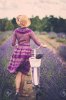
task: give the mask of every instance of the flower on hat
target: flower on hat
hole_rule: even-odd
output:
[[[16,23],[20,26],[23,27],[28,27],[31,23],[30,19],[25,15],[18,15],[16,19]]]

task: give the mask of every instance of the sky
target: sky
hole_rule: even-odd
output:
[[[40,18],[44,18],[43,17],[52,15],[56,17],[61,17],[66,19],[66,0],[0,0],[0,18],[2,18],[6,17],[12,19],[10,18],[17,17],[19,15],[27,15],[29,17],[35,16],[39,16]]]

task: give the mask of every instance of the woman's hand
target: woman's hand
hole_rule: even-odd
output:
[[[39,45],[44,48],[47,48],[48,46],[43,44]]]
[[[18,44],[15,44],[15,47],[18,47]]]

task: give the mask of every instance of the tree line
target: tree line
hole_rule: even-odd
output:
[[[41,20],[39,17],[40,16],[37,16],[30,18],[31,22],[30,28],[34,30],[34,31],[38,31],[42,32],[43,31],[47,31],[48,32],[53,31],[58,33],[59,32],[66,32],[66,19],[61,18],[61,17],[58,18],[51,15],[52,16],[47,17],[47,16],[42,18]],[[0,31],[12,30],[18,27],[18,25],[16,23],[16,18],[15,18],[8,20],[8,18],[2,18],[4,19],[0,19]]]

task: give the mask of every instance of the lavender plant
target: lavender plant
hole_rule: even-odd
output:
[[[55,39],[57,36],[57,34],[53,32],[49,32],[48,37],[51,39]]]
[[[63,45],[59,47],[58,50],[59,55],[66,61],[66,45]]]

